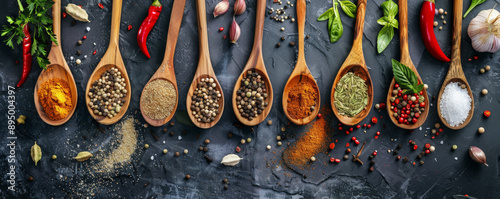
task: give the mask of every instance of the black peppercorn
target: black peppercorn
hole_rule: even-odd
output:
[[[174,136],[175,134],[174,130],[173,132],[172,130],[170,133],[170,136]]]
[[[224,185],[224,189],[227,190],[228,189],[228,185]]]
[[[396,155],[400,152],[398,150],[394,150],[393,153],[395,155]]]
[[[280,47],[281,45],[281,43],[277,43],[276,46],[276,47]]]
[[[203,151],[203,146],[199,146],[199,151]]]
[[[290,42],[289,44],[290,46],[294,46],[295,44],[295,42]]]
[[[403,160],[404,163],[406,163],[410,160],[409,159],[408,157],[404,157]]]
[[[81,55],[83,53],[79,50],[77,50],[76,53],[77,55]]]
[[[204,147],[203,150],[204,152],[208,152],[208,147]]]
[[[285,36],[281,37],[281,41],[285,41],[285,37],[283,37]]]
[[[423,159],[422,161],[421,159],[420,164],[423,165],[424,163]]]
[[[374,167],[372,165],[369,170],[371,172],[375,171],[374,170]]]
[[[225,178],[221,181],[225,184],[229,184],[229,182],[227,178]]]
[[[402,145],[400,144],[398,144],[397,148],[400,149],[402,148]]]
[[[373,159],[371,162],[370,160],[370,165],[374,165],[375,163],[375,161]]]

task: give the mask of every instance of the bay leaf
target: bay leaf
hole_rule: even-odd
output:
[[[66,12],[75,19],[79,21],[86,22],[90,22],[88,19],[88,15],[86,11],[80,7],[74,4],[69,3],[65,8]]]

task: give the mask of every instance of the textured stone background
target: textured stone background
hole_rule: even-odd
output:
[[[456,194],[467,194],[481,198],[495,198],[500,196],[500,149],[498,145],[499,136],[494,121],[498,121],[500,77],[498,66],[500,57],[496,54],[474,52],[466,32],[467,26],[480,10],[492,8],[497,1],[490,0],[475,8],[463,22],[462,45],[462,65],[474,95],[475,106],[474,117],[467,127],[458,131],[448,129],[434,140],[430,140],[430,128],[439,121],[434,100],[426,124],[411,133],[396,127],[387,119],[387,111],[372,109],[364,124],[373,116],[384,117],[365,134],[362,129],[351,134],[367,144],[362,160],[368,162],[368,153],[378,149],[375,172],[368,172],[369,164],[359,165],[349,160],[335,165],[321,164],[328,159],[322,153],[305,178],[287,168],[281,161],[281,153],[286,146],[277,147],[275,136],[284,133],[285,142],[293,142],[307,127],[292,126],[283,114],[281,100],[282,90],[295,64],[297,47],[288,47],[287,43],[298,39],[296,23],[279,23],[272,21],[266,16],[263,45],[264,60],[274,89],[274,104],[268,119],[273,120],[273,125],[262,124],[254,127],[239,128],[234,125],[235,119],[230,99],[234,84],[249,56],[253,39],[256,1],[248,1],[247,12],[235,18],[243,30],[238,44],[234,45],[222,36],[228,33],[231,20],[232,6],[226,15],[214,19],[211,14],[217,0],[206,1],[209,43],[212,63],[223,89],[226,101],[224,115],[216,126],[205,131],[182,123],[185,118],[185,96],[194,74],[198,59],[198,40],[195,1],[187,1],[175,56],[175,68],[180,94],[178,110],[173,120],[175,126],[164,126],[176,134],[172,138],[160,128],[139,128],[139,146],[147,143],[151,146],[148,150],[138,147],[131,164],[118,173],[95,180],[85,170],[92,162],[78,163],[70,159],[78,152],[84,150],[94,151],[113,147],[109,141],[113,136],[112,127],[98,125],[90,116],[84,102],[84,90],[90,75],[108,47],[112,0],[63,0],[62,6],[72,3],[82,5],[88,12],[91,23],[77,23],[73,27],[69,16],[62,20],[62,49],[77,83],[79,101],[75,114],[66,124],[56,127],[46,125],[34,110],[33,89],[41,69],[35,63],[29,78],[22,87],[16,90],[16,113],[29,116],[25,125],[17,126],[16,166],[17,189],[15,193],[7,190],[7,133],[3,134],[0,144],[0,169],[5,172],[2,179],[0,194],[1,198],[53,198],[90,196],[99,198],[114,197],[137,198],[247,198],[251,197],[274,198],[448,198]],[[132,84],[132,99],[127,115],[132,115],[143,124],[143,120],[139,112],[139,94],[147,81],[156,70],[163,58],[170,13],[173,1],[160,0],[164,7],[159,20],[149,36],[148,45],[152,58],[148,59],[140,52],[136,40],[137,30],[146,15],[150,1],[124,0],[120,28],[120,50]],[[353,37],[354,20],[341,13],[345,33],[338,42],[331,44],[328,39],[326,22],[317,22],[316,18],[332,5],[330,0],[308,2],[305,33],[311,36],[305,43],[306,61],[320,88],[324,110],[329,108],[329,96],[334,77],[350,50]],[[384,0],[368,0],[363,41],[365,58],[374,84],[374,104],[384,101],[392,75],[391,58],[399,59],[399,34],[397,30],[389,47],[380,55],[376,53],[376,37],[381,27],[375,21],[383,15],[379,6]],[[424,48],[419,31],[418,19],[422,0],[410,0],[409,5],[409,42],[411,57],[428,87],[429,96],[437,95],[449,65],[434,59]],[[22,61],[21,47],[12,50],[2,43],[0,47],[0,88],[1,132],[6,132],[7,87],[16,85],[23,67],[14,61]],[[411,138],[422,146],[425,142],[436,146],[436,152],[425,157],[422,166],[401,163],[385,151],[403,143],[400,154],[414,160],[418,152],[410,150],[407,142]],[[441,7],[448,11],[443,31],[435,32],[446,55],[451,54],[452,0],[437,1],[437,8]],[[489,167],[482,166],[470,160],[467,149],[471,144],[481,147],[487,155]],[[226,167],[218,163],[227,153],[233,153],[236,146],[243,148],[239,155],[244,158],[237,167]],[[18,10],[16,1],[0,1],[0,24],[6,24],[5,15],[15,16]],[[330,131],[331,139],[338,139],[338,147],[329,154],[338,158],[344,154],[344,145],[352,136]],[[36,140],[45,155],[36,167],[29,156],[31,144]],[[216,160],[208,165],[197,148],[206,137],[211,139],[209,155]],[[189,149],[190,153],[177,158],[173,157],[173,152]],[[493,69],[482,75],[477,71],[489,63]],[[226,176],[231,183],[228,190],[224,190],[221,181]],[[486,109],[492,110],[492,116],[486,120],[481,114]],[[274,48],[282,35],[287,39],[280,48]],[[481,136],[476,133],[478,126],[484,126],[487,132]],[[240,138],[252,138],[252,143],[239,145]],[[336,127],[339,120],[326,115],[332,126]],[[88,37],[80,47],[75,44],[84,34]],[[486,87],[491,93],[484,97],[479,92]],[[71,56],[82,59],[82,64],[77,66]],[[268,0],[267,9],[280,7]],[[150,130],[159,135],[160,140],[155,142]],[[377,130],[382,133],[378,140],[372,139]],[[449,148],[455,143],[459,150],[452,152]],[[186,173],[193,177],[188,181],[182,179]],[[49,158],[55,153],[59,157],[55,162]],[[167,155],[160,154],[163,148],[170,150]],[[98,126],[106,128],[106,133],[100,133]],[[271,151],[264,149],[267,144],[274,146]],[[479,60],[466,61],[478,54]],[[285,133],[279,131],[282,126],[288,127]],[[471,1],[466,0],[464,6],[464,12]],[[33,176],[35,180],[28,183],[28,176]],[[295,7],[286,11],[294,15]],[[98,8],[97,3],[103,3],[104,9]],[[84,53],[77,57],[76,50],[80,50]],[[134,27],[131,31],[126,30],[129,24]],[[222,32],[217,32],[220,26],[226,29]],[[226,138],[229,131],[234,137]],[[283,32],[279,30],[282,26],[287,29]],[[360,146],[351,148],[356,152]]]

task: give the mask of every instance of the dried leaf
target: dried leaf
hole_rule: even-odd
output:
[[[35,162],[35,166],[36,166],[38,161],[40,160],[42,156],[42,152],[40,147],[36,144],[36,140],[35,143],[31,148],[31,157],[34,162]]]
[[[69,3],[65,8],[66,12],[75,19],[79,21],[86,22],[90,22],[88,19],[88,15],[86,11],[80,7],[74,4]]]
[[[224,156],[221,162],[223,164],[227,166],[234,166],[238,164],[242,158],[241,159],[238,155],[234,154],[229,154],[225,156]]]
[[[84,151],[82,152],[81,152],[75,157],[73,158],[80,162],[87,160],[91,157],[93,156],[90,152]]]

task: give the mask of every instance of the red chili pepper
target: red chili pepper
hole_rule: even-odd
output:
[[[443,52],[440,47],[435,35],[433,27],[435,12],[435,0],[424,0],[420,13],[420,28],[423,41],[426,48],[432,56],[441,61],[450,62],[450,60]]]
[[[19,87],[24,83],[28,76],[31,69],[32,63],[32,56],[31,52],[32,42],[32,38],[29,32],[29,25],[30,24],[26,23],[23,28],[23,32],[25,36],[23,40],[23,67],[22,76],[20,80],[17,85],[17,87]]]
[[[140,49],[146,57],[150,58],[150,55],[147,49],[147,38],[150,32],[158,19],[162,9],[162,5],[161,4],[158,0],[154,0],[150,7],[149,8],[148,12],[148,16],[145,18],[140,27],[137,36],[137,41],[140,48]]]

